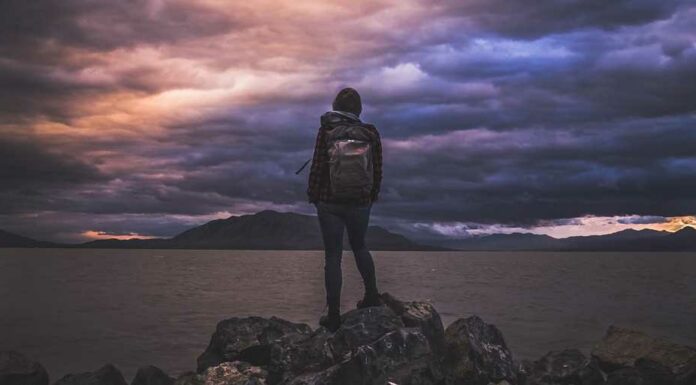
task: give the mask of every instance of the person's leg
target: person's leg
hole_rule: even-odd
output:
[[[366,295],[374,295],[378,294],[375,270],[373,259],[367,247],[365,240],[366,233],[368,228],[371,205],[365,206],[355,206],[351,208],[346,216],[346,227],[350,243],[358,269],[363,279]]]
[[[324,267],[325,279],[326,298],[330,313],[340,313],[340,297],[342,282],[341,261],[343,245],[342,244],[345,224],[342,218],[333,210],[331,205],[320,202],[317,205],[317,212],[322,234],[323,241],[325,252],[325,263]]]

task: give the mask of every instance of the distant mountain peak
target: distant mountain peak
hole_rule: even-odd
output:
[[[49,242],[38,241],[27,237],[10,232],[0,229],[0,247],[49,247],[54,245]]]
[[[696,234],[696,228],[695,228],[690,225],[686,225],[674,233],[692,234]]]

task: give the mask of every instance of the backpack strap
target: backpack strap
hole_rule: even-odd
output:
[[[299,174],[307,165],[312,159],[311,158],[309,159],[303,164],[301,168],[296,171],[295,174]]]

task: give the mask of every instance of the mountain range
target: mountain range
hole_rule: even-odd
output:
[[[232,216],[226,219],[214,220],[183,232],[171,238],[139,239],[122,240],[114,239],[97,240],[79,244],[62,244],[39,241],[0,230],[0,247],[51,247],[96,248],[167,249],[228,249],[261,250],[322,250],[323,246],[317,217],[293,213],[282,213],[270,210],[266,210],[250,215]],[[369,226],[366,237],[366,242],[372,250],[443,250],[442,247],[418,244],[401,235],[389,231],[379,226]],[[347,235],[344,231],[344,249],[350,249]]]
[[[80,248],[185,249],[309,250],[319,250],[323,248],[317,217],[293,213],[282,213],[270,210],[266,210],[250,215],[232,216],[226,219],[215,220],[183,232],[171,238],[140,239],[122,240],[113,239],[97,240],[79,244],[65,244],[41,241],[0,230],[0,247],[57,247]],[[696,251],[696,229],[687,226],[676,232],[649,230],[625,230],[605,235],[554,238],[549,236],[525,233],[496,234],[459,239],[452,239],[424,242],[416,242],[378,226],[369,226],[367,236],[367,243],[372,250],[430,250],[513,251],[530,250],[563,251]],[[349,250],[349,243],[344,233],[344,248]]]
[[[660,231],[647,229],[641,230],[628,229],[606,235],[576,236],[565,238],[554,238],[547,235],[541,235],[526,233],[498,234],[442,241],[437,244],[451,249],[464,250],[498,251],[509,250],[588,251],[696,251],[696,229],[687,226],[676,232]]]

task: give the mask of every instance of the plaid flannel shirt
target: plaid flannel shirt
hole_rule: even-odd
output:
[[[316,139],[314,152],[309,176],[307,193],[309,202],[314,203],[319,201],[328,202],[332,202],[330,183],[328,162],[329,158],[327,144],[324,136],[325,128],[320,126]],[[382,153],[381,140],[377,129],[374,125],[364,124],[376,133],[376,141],[372,147],[373,153],[373,186],[370,195],[362,198],[359,203],[364,204],[371,203],[378,200],[381,185],[382,175]]]

